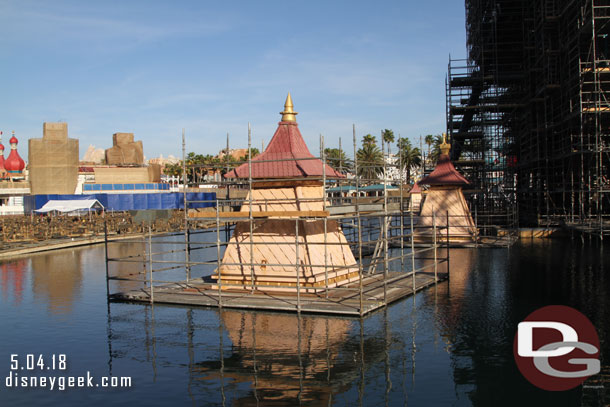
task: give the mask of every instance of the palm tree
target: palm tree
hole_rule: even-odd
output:
[[[400,137],[398,140],[399,161],[402,168],[406,173],[406,178],[407,182],[410,182],[411,176],[411,171],[421,166],[422,162],[421,152],[419,148],[413,147],[409,139]]]
[[[427,154],[427,158],[429,161],[430,157],[430,149],[432,145],[433,143],[434,145],[434,135],[430,134],[429,134],[425,136],[424,141],[428,148]]]
[[[358,167],[358,175],[366,180],[377,179],[383,170],[383,154],[377,145],[373,143],[365,143],[363,139],[362,148],[357,151]]]
[[[430,163],[434,165],[435,165],[439,158],[441,153],[440,148],[441,143],[442,145],[443,139],[442,135],[435,135],[434,137],[432,150],[429,156]]]
[[[181,177],[182,173],[182,164],[180,161],[179,163],[167,164],[164,166],[163,171],[164,174],[169,176],[176,177]]]
[[[348,159],[344,151],[336,148],[325,148],[326,163],[334,169],[344,174],[353,170],[353,165],[352,161]]]
[[[367,144],[377,145],[376,144],[376,138],[370,134],[368,134],[363,137],[362,142],[363,146]]]
[[[395,136],[392,130],[388,129],[384,129],[381,134],[383,141],[387,144],[388,148],[388,154],[390,154],[390,147],[391,143],[393,143],[395,139]]]

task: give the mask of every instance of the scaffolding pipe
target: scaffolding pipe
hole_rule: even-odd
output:
[[[149,282],[150,296],[150,300],[151,306],[154,302],[154,298],[153,279],[153,271],[152,238],[152,228],[150,224],[150,222],[148,227],[149,231],[148,237],[149,259]]]
[[[415,251],[414,242],[415,232],[413,220],[413,211],[411,208],[410,213],[411,239],[411,251],[412,279],[412,283],[413,295],[415,295],[416,289],[416,277],[415,268],[416,270],[415,263]],[[431,209],[434,211],[434,208]]]
[[[386,159],[384,151],[385,146],[385,142],[382,130],[381,135],[382,154],[383,160],[383,183],[384,199],[383,204],[384,212],[383,225],[383,229],[381,232],[383,235],[383,239],[382,241],[384,253],[383,274],[383,279],[384,283],[383,285],[384,305],[388,306],[387,305],[387,287],[388,265],[388,214],[387,209],[388,205],[387,192],[387,172]],[[388,150],[389,152],[389,145]]]
[[[437,266],[437,235],[436,220],[435,211],[433,211],[433,234],[434,238],[433,242],[434,252],[434,269],[435,285],[438,281]]]
[[[108,254],[108,235],[106,218],[104,216],[104,243],[105,265],[106,282],[107,296],[107,301],[109,298],[109,264],[108,266],[109,261]]]
[[[450,276],[450,230],[449,215],[449,211],[446,212],[447,227],[446,231],[447,249],[447,254],[446,258],[447,266],[447,277],[449,280]]]
[[[300,315],[301,310],[300,295],[300,274],[299,267],[300,263],[299,250],[299,222],[298,218],[295,222],[295,243],[296,247],[295,249],[296,255],[296,259],[295,266],[297,283],[296,281],[297,291],[297,311]]]
[[[182,144],[183,178],[183,192],[184,214],[184,222],[185,230],[184,234],[185,242],[185,261],[186,265],[185,269],[186,275],[186,281],[188,285],[191,275],[190,263],[189,240],[189,233],[188,235],[189,227],[188,211],[187,198],[187,184],[186,163],[185,140],[185,130],[183,127],[182,132]]]
[[[253,253],[253,226],[252,193],[253,193],[252,186],[252,165],[251,142],[251,127],[249,122],[248,125],[248,171],[249,193],[249,233],[250,255],[250,263],[251,285],[251,292],[255,292],[254,262]]]
[[[324,137],[320,134],[321,155],[323,166],[322,164],[323,178],[323,184],[322,197],[323,211],[326,212],[326,159]],[[325,284],[325,298],[328,298],[328,261],[327,238],[327,219],[325,216],[323,220],[324,236],[324,262]]]
[[[217,280],[218,290],[218,303],[220,308],[222,308],[222,285],[221,262],[221,254],[220,235],[219,212],[219,202],[217,198],[216,203],[216,232],[217,246],[216,244],[217,250],[217,272],[218,276]]]
[[[356,181],[356,209],[358,225],[358,253],[359,259],[358,263],[359,271],[359,311],[361,318],[363,315],[363,284],[362,249],[362,231],[361,216],[359,208],[359,202],[360,198],[359,193],[359,186],[358,163],[357,150],[356,137],[355,124],[352,125],[353,139],[354,163],[354,170]]]

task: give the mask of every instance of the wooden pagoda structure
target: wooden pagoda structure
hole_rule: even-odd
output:
[[[263,291],[296,291],[298,285],[300,292],[316,292],[346,284],[358,279],[358,265],[338,222],[327,218],[323,179],[341,178],[345,177],[312,155],[308,149],[299,130],[290,94],[288,94],[277,130],[264,152],[226,174],[226,178],[250,180],[251,188],[240,210],[242,214],[249,214],[247,220],[237,222],[219,267],[212,276],[223,289],[249,289]]]

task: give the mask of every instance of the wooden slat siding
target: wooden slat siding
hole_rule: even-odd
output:
[[[264,257],[270,264],[283,264],[290,265],[295,263],[295,259],[296,253],[293,245],[284,245],[278,246],[274,243],[294,243],[294,232],[289,236],[286,235],[290,232],[286,226],[276,221],[269,221],[257,226],[257,233],[253,237],[253,242],[258,243],[266,243],[265,245],[259,244],[254,244],[255,250],[259,247],[265,247],[266,251]],[[249,238],[249,230],[239,230],[239,241],[241,254],[236,262],[250,263]],[[268,267],[285,272],[287,271],[286,267],[273,266]],[[255,262],[261,263],[261,261],[255,255]],[[276,233],[268,233],[269,230]],[[237,250],[231,250],[231,252],[237,252]]]
[[[294,203],[295,200],[293,188],[278,188],[274,189],[265,189],[252,191],[260,205],[261,211],[293,211],[298,210]],[[265,209],[264,199],[269,201]]]
[[[263,273],[259,266],[254,266],[258,279],[270,280],[267,276],[296,283],[296,269],[295,221],[289,220],[289,216],[278,219],[261,220],[259,213],[272,214],[322,214],[329,217],[328,211],[323,211],[323,189],[321,185],[310,187],[277,188],[266,190],[252,190],[253,209],[264,208],[264,198],[272,200],[267,206],[268,211],[254,211],[253,216],[258,219],[254,222],[253,249],[254,263],[261,263],[264,258],[270,264],[279,264],[282,266],[268,266]],[[323,267],[312,268],[310,264],[325,265],[323,222],[319,220],[301,220],[299,227],[299,258],[301,265],[301,282],[323,282],[325,275]],[[238,242],[240,245],[228,245],[223,262],[243,263],[247,266],[220,266],[224,278],[235,280],[250,280],[249,266],[250,260],[249,227],[247,222],[238,222],[234,234],[229,242]],[[350,266],[334,273],[333,266],[329,268],[329,279],[345,275],[358,269],[353,266],[356,262],[345,238],[336,221],[330,221],[328,225],[328,243],[341,243],[345,246],[327,246],[329,266],[334,262],[339,268]],[[239,213],[245,217],[249,217],[248,208],[249,202],[245,201]],[[317,201],[303,202],[309,198],[319,199]],[[248,267],[247,271],[241,272],[242,267]],[[280,211],[276,209],[290,209],[285,211]]]
[[[324,264],[324,245],[319,243],[323,242],[323,234],[319,236],[319,228],[315,227],[322,222],[311,221],[309,222],[305,221],[304,230],[308,243],[309,264]],[[310,267],[310,272],[312,276],[320,272],[320,268],[314,268]],[[330,249],[330,246],[327,248]]]
[[[254,249],[255,262],[261,262],[263,257],[271,264],[284,264],[288,266],[281,268],[277,266],[269,266],[268,270],[292,271],[295,260],[296,252],[293,245],[283,245],[277,250],[273,250],[276,242],[285,243],[294,243],[294,232],[292,228],[292,222],[287,223],[280,221],[268,221],[263,225],[257,225],[257,233],[253,236],[254,243],[268,243],[267,245],[255,244]],[[305,245],[303,235],[300,236],[300,258],[304,265],[311,264],[324,265],[324,252],[322,225],[316,225],[321,222],[309,221],[306,227],[301,229],[308,238],[309,246]],[[346,253],[347,247],[337,246],[327,246],[329,266],[333,261],[340,261],[339,266],[354,264],[354,259],[346,259]],[[238,231],[241,252],[240,259],[235,259],[231,255],[231,262],[237,262],[249,263],[249,230]],[[337,231],[339,229],[330,222],[328,242],[337,244],[343,240]],[[308,275],[318,274],[323,276],[324,272],[323,267],[313,268],[305,266]],[[233,265],[230,269],[222,268],[222,272],[236,271],[237,267]],[[229,248],[228,253],[235,252]],[[258,250],[264,247],[264,251]],[[348,271],[344,270],[342,274]]]
[[[293,211],[253,211],[251,215],[255,218],[292,218],[290,219],[301,217],[326,217],[330,216],[328,211]],[[239,212],[219,212],[219,218],[248,218],[250,213],[241,211]],[[189,218],[216,218],[216,214],[206,213],[195,213],[189,212]]]
[[[286,266],[279,267],[277,266],[275,267],[285,273],[286,273],[294,269],[291,265],[295,263],[296,254],[295,247],[291,244],[289,245],[280,245],[282,246],[273,245],[269,248],[272,250],[272,254],[269,259],[270,263],[283,264]],[[288,242],[293,243],[294,239],[291,235],[288,239],[284,234],[284,236],[276,235],[271,235],[267,237],[269,237],[271,241],[281,243]]]
[[[298,203],[297,203],[295,194],[293,188],[282,188],[280,189],[272,190],[276,198],[281,200],[280,203],[282,210],[287,211],[299,211]]]
[[[244,202],[240,210],[244,212],[249,212],[250,208],[250,197],[252,201],[251,212],[261,212],[269,209],[270,208],[265,209],[264,202],[262,202],[261,198],[258,193],[252,190],[248,194],[248,196]]]
[[[275,236],[260,232],[252,238],[257,242],[267,244],[261,245],[262,249],[261,250],[262,258],[255,259],[261,263],[263,258],[270,264],[286,264],[290,263],[288,258],[284,250],[289,249],[289,246],[281,246],[279,251],[277,247],[276,242],[284,243],[286,240],[284,236]],[[267,266],[267,272],[262,274],[280,274],[286,272],[285,267],[279,266]],[[267,224],[267,227],[272,228],[273,222],[271,225]]]
[[[433,223],[433,212],[436,212],[436,222],[437,226],[447,226],[447,222],[446,213],[449,212],[449,233],[450,237],[460,236],[467,237],[476,235],[474,223],[462,192],[459,188],[445,188],[441,189],[435,188],[430,188],[422,205],[420,216],[417,225],[420,226],[432,227]],[[423,231],[420,229],[419,234],[430,234],[432,231]]]
[[[300,210],[323,210],[322,194],[323,192],[321,188],[317,187],[296,187],[297,199],[301,198],[301,205]],[[315,199],[315,201],[307,201],[310,199]]]

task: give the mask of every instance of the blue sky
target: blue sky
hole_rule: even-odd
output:
[[[27,159],[27,138],[41,137],[43,121],[67,121],[70,137],[80,138],[80,157],[90,144],[104,148],[110,147],[113,132],[133,132],[144,144],[145,155],[149,158],[163,154],[181,155],[181,128],[186,129],[188,151],[215,155],[224,145],[228,131],[232,148],[247,147],[247,122],[252,124],[253,145],[260,148],[261,141],[268,142],[274,133],[287,92],[292,94],[300,130],[313,153],[319,148],[319,133],[324,135],[327,147],[336,147],[340,136],[344,147],[351,146],[351,127],[354,122],[359,140],[367,133],[377,135],[385,127],[418,142],[420,134],[441,133],[445,127],[445,78],[449,54],[462,59],[465,55],[464,5],[462,1],[306,1],[302,2],[250,1],[49,1],[5,0],[0,3],[0,73],[2,81],[0,104],[0,128],[5,146],[11,129],[20,139],[20,154]]]

